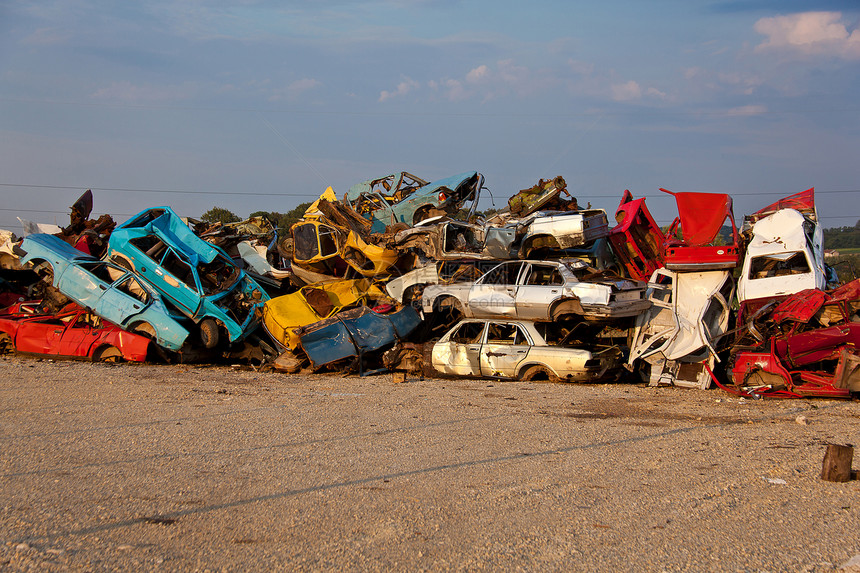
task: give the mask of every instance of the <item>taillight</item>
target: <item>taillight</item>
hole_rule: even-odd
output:
[[[439,203],[443,203],[446,201],[447,197],[445,193],[444,192],[440,192],[438,197]]]

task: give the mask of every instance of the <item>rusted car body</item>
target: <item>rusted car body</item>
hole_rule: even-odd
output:
[[[394,250],[367,243],[356,232],[345,229],[324,220],[301,220],[291,228],[294,244],[293,263],[318,273],[332,277],[343,277],[350,267],[363,276],[380,276],[389,272],[398,259],[399,253]]]
[[[662,188],[660,190],[674,196],[679,214],[664,235],[663,258],[666,268],[679,271],[694,271],[736,268],[739,261],[739,235],[734,220],[731,197],[726,194],[687,192],[672,192]],[[721,244],[721,229],[725,226],[730,227],[732,232],[731,239],[728,245]]]
[[[731,392],[748,395],[848,397],[860,390],[860,280],[855,280],[830,291],[815,289],[803,290],[777,301],[749,301],[742,306],[738,337],[731,350]]]
[[[379,312],[366,306],[360,307],[339,312],[330,318],[302,327],[299,334],[301,346],[315,369],[337,362],[346,361],[356,364],[356,370],[362,369],[364,355],[385,349],[408,336],[422,322],[419,314],[410,306],[388,312]]]
[[[14,351],[19,353],[100,361],[125,361],[142,362],[148,358],[151,341],[146,337],[125,331],[93,314],[73,302],[56,314],[42,314],[24,305],[16,304],[0,316],[0,354]]]
[[[713,369],[718,355],[717,343],[727,332],[730,325],[731,307],[734,294],[734,281],[729,271],[678,272],[667,269],[657,269],[648,285],[647,295],[652,304],[651,308],[639,315],[632,336],[628,364],[633,365],[642,362],[647,364],[648,379],[651,385],[669,385],[708,388],[712,380],[704,364]]]
[[[807,289],[824,289],[828,286],[823,250],[823,230],[819,224],[814,202],[814,188],[783,199],[745,218],[744,235],[748,238],[743,266],[738,285],[738,297],[740,302],[769,297],[781,297]]]
[[[466,319],[462,321],[450,330],[432,346],[426,372],[431,375],[578,382],[596,382],[613,378],[621,365],[622,355],[618,348],[611,346],[589,349],[566,346],[562,340],[559,344],[549,344],[537,325],[527,321]],[[543,325],[544,333],[549,326]]]
[[[625,190],[615,215],[618,224],[610,230],[608,236],[616,256],[620,261],[630,278],[647,282],[656,270],[663,267],[663,253],[664,235],[647,208],[644,198],[634,199],[629,190]]]
[[[600,322],[635,316],[650,307],[650,302],[644,298],[645,284],[627,279],[604,278],[600,272],[578,259],[563,259],[559,261],[510,261],[501,263],[474,282],[426,286],[422,298],[423,311],[428,314],[453,306],[465,317],[513,317],[524,320],[555,321],[570,315],[587,321]]]
[[[557,210],[560,206],[564,210],[577,210],[577,202],[573,197],[568,200],[561,199],[562,193],[569,197],[566,183],[563,177],[558,176],[552,179],[546,180],[540,179],[538,183],[530,188],[521,190],[508,199],[508,210],[513,216],[524,217],[538,210]]]
[[[344,202],[357,212],[371,221],[373,234],[384,232],[387,226],[400,223],[411,226],[429,217],[446,213],[453,216],[467,201],[477,202],[485,178],[473,170],[429,183],[415,176],[405,172],[363,182],[353,186],[345,193]]]
[[[447,219],[432,218],[395,234],[393,244],[400,249],[416,249],[426,258],[438,261],[443,260],[475,259],[490,260],[496,259],[503,260],[512,258],[512,247],[516,239],[516,229],[512,227],[498,227],[484,226]]]

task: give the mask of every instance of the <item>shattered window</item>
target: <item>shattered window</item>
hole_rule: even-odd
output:
[[[337,254],[338,250],[336,238],[336,230],[330,227],[323,225],[319,225],[319,232],[320,255],[324,257],[335,255]]]
[[[519,273],[523,263],[521,262],[514,262],[510,263],[504,263],[485,274],[483,278],[482,283],[487,285],[492,284],[502,285],[506,284],[511,285],[516,284]]]
[[[490,324],[488,331],[487,342],[494,344],[517,345],[527,344],[525,336],[520,327],[514,324]]]
[[[136,247],[154,261],[158,261],[161,257],[168,246],[155,236],[153,235],[148,235],[146,236],[132,239],[128,242]]]
[[[564,281],[556,265],[532,265],[529,272],[526,284],[531,285],[545,286],[562,285]]]
[[[755,257],[751,260],[749,279],[757,279],[810,273],[810,267],[804,253],[800,251],[795,252],[774,254]]]
[[[473,344],[480,343],[482,332],[483,334],[484,324],[479,322],[463,323],[452,336],[451,340],[457,343],[466,344]]]
[[[309,260],[315,257],[319,252],[319,248],[317,238],[316,229],[313,224],[305,224],[293,228],[293,234],[295,258],[299,260]]]
[[[197,290],[196,284],[191,266],[184,261],[180,259],[176,253],[172,249],[168,249],[160,265],[168,272],[183,282],[192,289]]]
[[[116,285],[117,289],[139,300],[144,303],[148,303],[148,295],[146,291],[134,277],[130,276],[129,277]]]
[[[81,262],[80,266],[104,282],[109,283],[113,282],[113,279],[110,275],[109,271],[110,267],[104,262],[98,262],[94,263],[90,262]]]

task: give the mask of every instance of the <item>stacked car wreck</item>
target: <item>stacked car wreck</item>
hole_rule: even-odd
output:
[[[788,197],[745,217],[740,229],[736,226],[731,196],[722,193],[664,192],[674,198],[679,216],[666,229],[657,225],[644,200],[624,191],[611,227],[605,210],[579,206],[560,175],[513,194],[503,209],[483,214],[476,208],[486,180],[474,170],[431,182],[404,171],[355,184],[341,198],[329,187],[290,228],[277,229],[262,216],[224,225],[183,220],[168,206],[146,209],[118,226],[107,216],[91,221],[92,195],[89,191],[74,204],[70,226],[55,235],[36,233],[3,249],[18,275],[10,276],[0,323],[0,350],[99,360],[242,361],[288,373],[305,369],[363,374],[395,370],[430,376],[585,382],[633,381],[707,389],[713,382],[730,392],[747,396],[847,396],[860,391],[860,356],[857,351],[860,281],[837,286],[823,259],[823,242],[812,189]],[[55,328],[56,341],[33,343],[45,328]]]

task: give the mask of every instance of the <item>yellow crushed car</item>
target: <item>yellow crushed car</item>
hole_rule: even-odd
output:
[[[297,349],[300,341],[298,333],[299,328],[330,317],[344,309],[371,300],[388,299],[387,295],[377,286],[367,279],[353,279],[351,280],[337,280],[305,286],[293,293],[268,300],[262,309],[263,326],[275,342],[287,349],[293,351]]]

